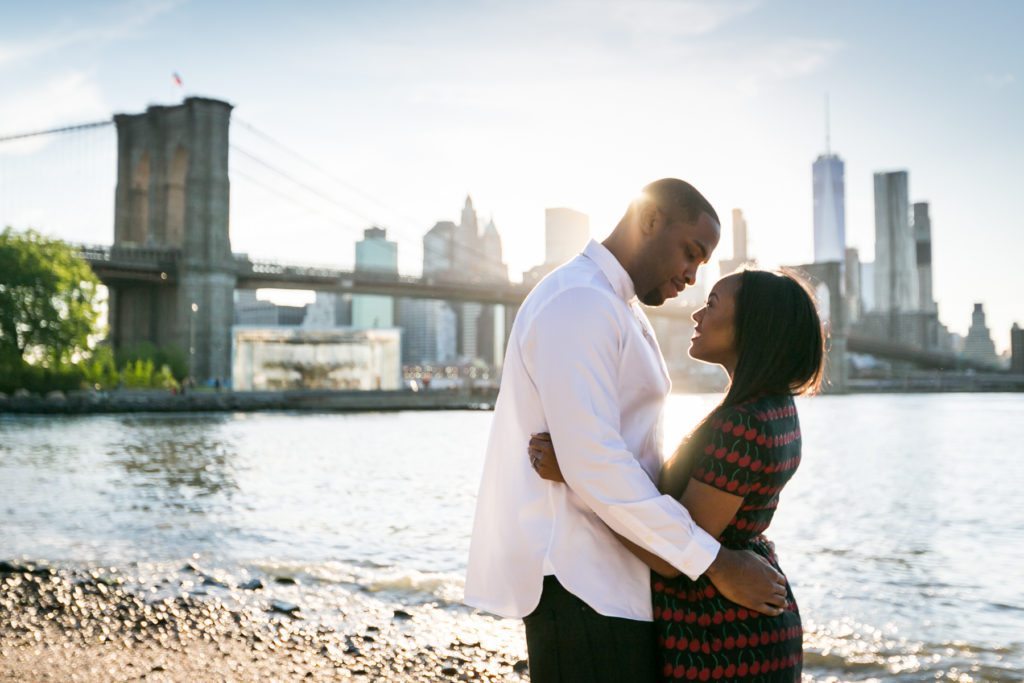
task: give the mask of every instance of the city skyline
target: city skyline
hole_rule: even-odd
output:
[[[0,74],[10,86],[0,109],[1,134],[91,120],[199,93],[236,103],[235,120],[252,123],[382,204],[333,183],[323,185],[372,221],[328,206],[334,219],[272,205],[265,191],[232,177],[232,239],[235,250],[290,260],[351,262],[354,241],[374,223],[398,240],[400,267],[415,272],[421,235],[438,220],[456,220],[450,209],[469,192],[485,217],[493,213],[513,277],[544,261],[544,208],[571,207],[589,215],[592,236],[607,235],[638,188],[656,177],[671,175],[692,180],[724,215],[738,206],[753,225],[750,250],[765,267],[811,261],[813,252],[812,203],[807,165],[823,152],[822,96],[832,96],[832,150],[846,161],[846,242],[868,260],[873,252],[872,175],[893,168],[911,172],[910,200],[930,202],[935,295],[943,322],[965,335],[974,301],[983,301],[998,350],[1008,348],[1010,325],[1023,317],[1013,294],[1024,286],[1013,257],[1024,248],[1024,230],[1010,199],[1022,176],[1012,162],[1024,153],[1018,48],[1012,30],[1024,16],[1022,7],[993,4],[939,12],[926,3],[870,4],[819,11],[807,3],[601,3],[590,13],[574,2],[476,6],[448,1],[428,10],[411,3],[379,3],[371,7],[310,4],[300,14],[258,4],[243,18],[229,8],[162,1],[130,6],[111,3],[59,4],[46,13],[28,7],[8,12],[6,33],[0,33]],[[74,204],[78,214],[38,227],[75,241],[111,241],[113,172],[108,195]],[[731,235],[725,225],[718,259],[731,252]],[[232,138],[253,146],[237,124]],[[33,221],[47,223],[44,209],[34,207]],[[181,73],[184,90],[170,83],[173,72]]]

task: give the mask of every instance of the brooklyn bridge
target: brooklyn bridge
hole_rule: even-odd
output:
[[[509,329],[518,306],[529,292],[531,284],[465,281],[461,279],[337,269],[264,260],[233,252],[229,232],[230,187],[229,156],[232,105],[216,99],[190,97],[178,106],[151,106],[144,113],[116,115],[107,120],[0,137],[0,145],[39,137],[72,136],[94,128],[114,126],[117,138],[117,163],[113,239],[109,245],[78,244],[79,250],[108,289],[109,336],[115,350],[143,342],[192,349],[191,371],[198,379],[231,376],[231,340],[235,291],[241,289],[294,289],[502,305],[506,318],[505,330]],[[844,390],[848,353],[861,353],[926,368],[992,370],[988,366],[954,354],[926,349],[850,330],[839,263],[797,265],[817,284],[830,326],[829,364],[833,390]],[[688,318],[693,310],[684,306],[666,306],[647,311],[652,318]]]

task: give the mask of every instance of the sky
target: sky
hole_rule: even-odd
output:
[[[846,162],[847,242],[871,260],[874,230],[872,173],[887,170],[909,171],[911,200],[931,202],[935,285],[941,319],[954,331],[965,334],[974,302],[983,302],[998,350],[1006,349],[1012,322],[1024,323],[1024,219],[1014,199],[1024,186],[1024,2],[865,1],[833,3],[757,0],[591,0],[304,2],[202,2],[185,0],[21,3],[0,0],[0,135],[104,119],[199,94],[232,102],[232,248],[256,257],[344,266],[354,262],[354,242],[370,224],[381,224],[399,244],[401,270],[415,274],[422,263],[421,235],[438,220],[456,220],[468,194],[483,218],[495,220],[513,277],[543,260],[544,208],[565,205],[588,213],[594,238],[606,237],[644,183],[670,175],[692,181],[723,215],[725,235],[715,257],[730,257],[729,213],[741,207],[748,221],[751,252],[764,267],[810,262],[813,253],[811,163],[825,149],[825,95],[831,102],[831,146]],[[111,127],[0,146],[0,223],[36,227],[76,242],[112,242],[115,138]]]

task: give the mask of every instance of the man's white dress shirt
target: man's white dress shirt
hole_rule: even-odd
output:
[[[719,544],[695,524],[681,503],[659,492],[654,482],[661,466],[661,413],[671,385],[660,349],[636,297],[631,278],[611,252],[592,240],[581,254],[543,279],[524,301],[512,328],[478,496],[465,589],[465,603],[505,617],[524,617],[539,604],[544,575],[554,574],[565,588],[603,615],[646,621],[653,620],[649,569],[617,540],[607,527],[658,555],[694,579],[703,573],[717,555]],[[531,467],[527,449],[531,433],[550,431],[566,485],[542,480]]]

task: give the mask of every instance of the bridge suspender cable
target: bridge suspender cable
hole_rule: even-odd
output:
[[[297,178],[292,174],[271,163],[236,144],[232,143],[230,148],[259,165],[315,196],[373,225],[388,226],[393,234],[397,232],[404,239],[417,244],[417,249],[422,239],[422,233],[409,234],[408,230],[395,228],[394,224],[376,220],[351,206]],[[312,168],[336,183],[382,207],[410,224],[410,228],[419,222],[396,211],[385,202],[343,180],[302,154],[249,123],[233,115],[232,122],[244,128]],[[460,244],[458,248],[468,254],[486,259],[490,256],[478,248]],[[293,199],[276,190],[272,190],[276,194],[297,204],[308,210],[313,210],[308,205]],[[272,188],[241,172],[235,171],[247,180],[268,189]],[[321,211],[314,212],[329,218],[328,214]],[[350,228],[346,224],[341,227]]]
[[[404,229],[397,228],[393,222],[369,221],[388,228],[394,232],[405,233],[401,236],[418,243],[424,234],[420,231],[421,221],[401,212],[394,208],[393,204],[382,200],[341,178],[303,154],[253,125],[233,115],[232,122],[243,128],[286,153],[340,186],[366,199],[384,209],[389,213],[405,222],[410,230],[416,230],[415,234],[411,233]],[[354,211],[350,207],[342,206],[346,210],[365,219],[364,215]],[[337,200],[331,199],[332,203],[338,204]],[[478,255],[484,255],[478,250],[471,250],[479,252]],[[277,169],[270,169],[276,172],[281,172]],[[259,164],[262,160],[255,159]]]
[[[377,198],[349,182],[345,181],[299,152],[249,123],[234,116],[232,121],[273,145],[284,151],[338,184],[389,211],[394,213],[394,208],[388,203]],[[407,216],[397,214],[414,225],[419,222]]]
[[[4,136],[0,136],[0,143],[8,142],[16,140],[61,133],[70,132],[113,125],[113,119],[106,119],[108,120],[80,124],[44,130],[15,134]]]
[[[252,153],[232,143],[230,148],[248,158],[254,162],[325,201],[371,224],[379,223],[369,216],[327,194],[295,177],[289,173],[268,162]]]

